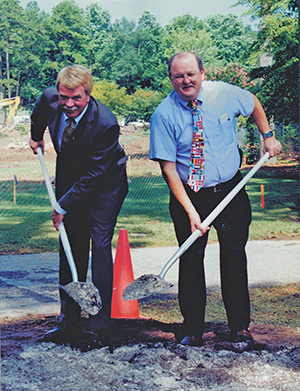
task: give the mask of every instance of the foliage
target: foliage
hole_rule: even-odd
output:
[[[240,0],[238,4],[248,5],[253,19],[259,18],[259,32],[257,40],[254,44],[252,56],[259,58],[265,56],[269,57],[271,64],[266,67],[262,65],[252,70],[251,77],[256,78],[260,81],[257,94],[266,110],[268,117],[278,124],[299,123],[299,96],[298,91],[299,75],[298,36],[299,32],[298,19],[294,2],[287,0],[278,0],[274,1],[262,0]]]
[[[299,127],[298,127],[290,124],[286,126],[282,125],[277,128],[281,130],[280,131],[281,135],[278,137],[283,145],[284,153],[287,155],[293,155],[295,154],[299,156]]]
[[[249,65],[250,59],[248,55],[249,51],[255,40],[257,35],[257,32],[251,30],[250,26],[245,26],[237,16],[233,15],[221,15],[217,14],[210,17],[205,20],[209,28],[212,39],[212,43],[217,47],[217,51],[216,55],[218,60],[219,60],[224,64],[237,62]]]
[[[248,88],[255,85],[254,81],[250,80],[250,78],[247,72],[245,67],[240,66],[237,62],[233,64],[228,64],[218,69],[214,67],[208,67],[206,70],[206,75],[209,80],[221,80],[228,83],[232,84],[237,85],[243,88]]]
[[[20,6],[18,0],[0,0],[0,48],[1,62],[0,96],[4,96],[10,98],[12,97],[12,90],[14,90],[17,84],[17,67],[12,67],[12,62],[16,62],[17,65],[22,48],[22,37],[20,33],[21,27],[21,22],[23,15],[23,10]]]
[[[162,95],[155,91],[139,89],[135,91],[135,92],[131,97],[131,103],[128,107],[128,113],[134,115],[138,118],[149,121],[150,116],[154,111],[163,98]]]
[[[127,109],[129,105],[131,100],[130,96],[126,94],[126,90],[125,87],[121,87],[114,82],[110,82],[106,80],[102,80],[95,83],[93,89],[93,96],[109,107],[114,113],[122,115]]]
[[[183,51],[191,51],[197,54],[202,60],[204,64],[211,64],[215,65],[220,64],[216,61],[217,53],[217,49],[214,45],[212,39],[211,34],[208,30],[208,26],[202,21],[195,17],[193,17],[188,14],[183,16],[172,19],[165,29],[162,37],[163,45],[165,48],[165,57],[170,58],[175,53]]]
[[[106,80],[101,80],[94,83],[93,96],[109,107],[116,115],[124,115],[129,114],[134,117],[148,121],[150,116],[164,97],[156,91],[141,89],[136,90],[134,94],[127,94],[125,87],[120,87],[117,83]]]
[[[95,79],[102,83],[100,92],[96,83],[94,93],[106,102],[116,114],[122,115],[126,110],[141,111],[146,114],[152,112],[159,99],[169,93],[171,88],[167,75],[167,59],[177,51],[190,50],[196,52],[202,60],[209,78],[227,81],[248,88],[257,94],[267,112],[268,118],[273,120],[275,124],[290,125],[295,128],[298,121],[299,106],[298,91],[298,30],[297,17],[298,3],[294,0],[241,0],[236,3],[246,5],[253,19],[259,19],[259,32],[253,31],[234,15],[215,15],[202,19],[186,14],[173,19],[163,28],[149,11],[144,11],[137,23],[124,18],[112,22],[110,14],[97,3],[92,3],[84,9],[78,6],[75,0],[62,0],[48,13],[42,12],[36,1],[30,1],[24,9],[20,4],[20,0],[0,0],[0,99],[17,95],[21,96],[21,105],[30,109],[39,95],[45,88],[54,84],[58,72],[63,66],[75,63],[83,64],[90,69]],[[266,55],[273,59],[268,67],[257,66],[257,59]],[[256,80],[255,86],[250,85]]]

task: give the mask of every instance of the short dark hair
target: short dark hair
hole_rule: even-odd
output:
[[[169,60],[168,63],[168,74],[171,75],[171,68],[173,60],[177,57],[183,56],[183,55],[187,54],[191,54],[195,56],[196,61],[197,61],[200,72],[202,72],[204,68],[201,60],[195,53],[187,51],[184,51],[182,52],[174,54]]]

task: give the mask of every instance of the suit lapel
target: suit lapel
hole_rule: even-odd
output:
[[[75,136],[78,143],[80,143],[84,141],[90,134],[93,129],[93,126],[95,114],[95,109],[94,107],[95,105],[92,99],[91,99],[88,105],[88,109],[79,122],[76,128]]]
[[[59,126],[61,119],[62,112],[59,108],[57,114],[49,124],[49,131],[54,145],[55,149],[58,153],[59,150],[58,137],[58,132]]]

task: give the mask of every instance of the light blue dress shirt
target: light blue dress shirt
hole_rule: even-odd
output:
[[[254,110],[254,98],[250,92],[233,85],[219,81],[203,81],[198,97],[200,104],[200,109],[203,120],[205,164],[205,187],[210,187],[229,180],[236,174],[240,164],[240,158],[237,146],[237,115],[249,116]],[[192,111],[188,104],[190,102],[184,100],[173,90],[161,103],[152,115],[150,125],[150,147],[149,158],[153,160],[164,160],[176,163],[178,173],[183,182],[187,182],[193,134],[193,124]]]

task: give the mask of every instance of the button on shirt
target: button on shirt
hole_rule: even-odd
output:
[[[238,115],[249,116],[254,110],[254,98],[250,92],[233,85],[219,81],[203,81],[198,97],[201,114],[203,118],[205,158],[205,187],[210,187],[229,180],[236,174],[240,164],[240,158],[237,146],[236,136]],[[179,175],[183,182],[187,182],[193,134],[193,124],[192,111],[188,104],[190,102],[184,100],[173,90],[161,103],[152,115],[150,126],[151,133],[149,158],[153,160],[164,160],[176,163]]]

